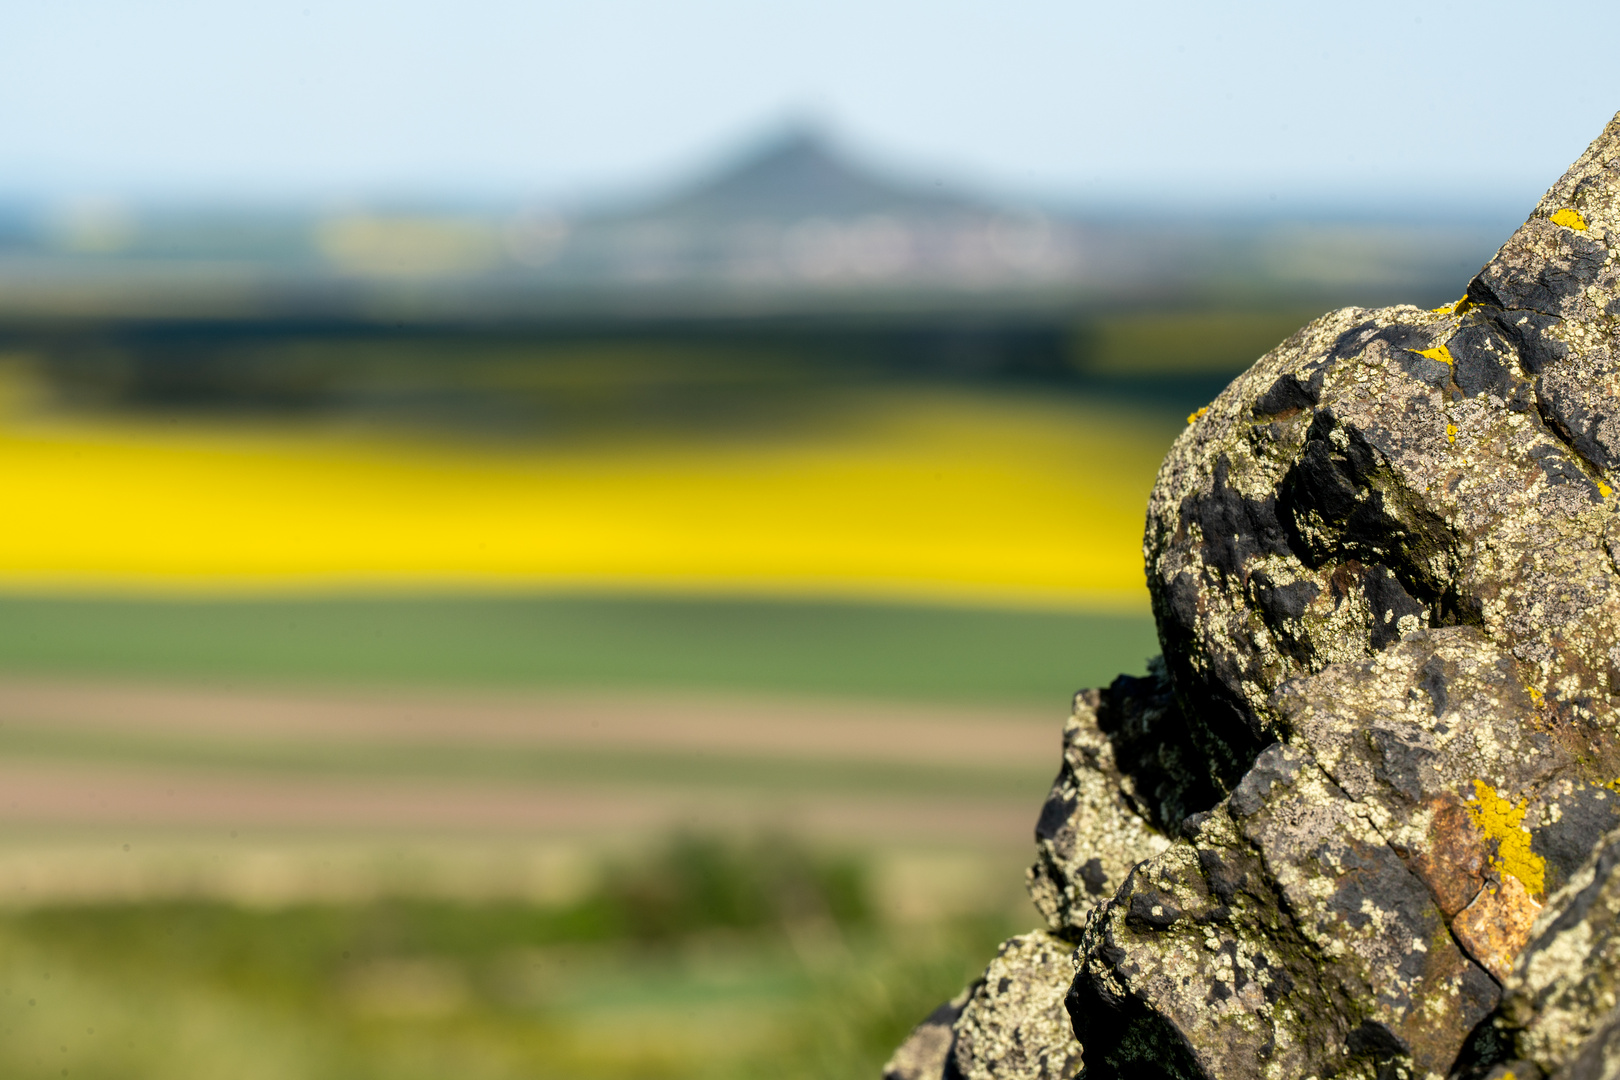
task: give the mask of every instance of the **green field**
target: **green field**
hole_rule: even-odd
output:
[[[0,600],[0,671],[218,681],[714,689],[906,699],[1033,703],[1061,710],[1074,689],[1105,683],[1121,672],[1140,673],[1158,647],[1149,615],[796,601],[623,597],[257,599],[243,600],[60,599],[15,596]]]

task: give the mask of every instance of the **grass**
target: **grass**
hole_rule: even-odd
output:
[[[971,979],[1014,924],[987,919],[924,933],[865,931],[845,935],[840,958],[808,962],[784,939],[763,935],[713,937],[660,948],[636,949],[617,945],[535,948],[513,942],[510,952],[487,959],[415,954],[331,964],[270,979],[249,966],[285,944],[286,922],[240,911],[218,921],[202,911],[157,913],[145,920],[123,919],[124,912],[77,908],[47,928],[19,919],[0,923],[0,959],[10,976],[0,1007],[0,1071],[18,1080],[63,1076],[110,1080],[211,1080],[223,1076],[263,1080],[408,1080],[552,1078],[873,1077],[912,1024]],[[130,949],[100,933],[97,954],[87,953],[74,933],[98,922],[133,932],[165,935],[178,948],[209,946],[208,933],[227,934],[240,956],[235,980],[222,979],[155,949]],[[476,922],[485,914],[475,909],[454,913],[459,922]]]
[[[1059,707],[1077,687],[1105,682],[1121,671],[1138,672],[1158,649],[1151,617],[1142,614],[774,600],[613,596],[272,598],[258,599],[79,599],[15,596],[0,598],[0,671],[75,675],[135,675],[157,679],[423,685],[681,688],[987,702],[1028,702]]]
[[[861,866],[769,839],[738,848],[687,836],[641,862],[618,865],[591,894],[565,907],[388,901],[362,905],[302,905],[264,911],[193,902],[64,907],[0,915],[0,1073],[23,1080],[64,1075],[99,1080],[210,1080],[223,1076],[268,1080],[568,1077],[841,1077],[873,1074],[912,1023],[974,976],[999,939],[1023,927],[1019,913],[996,911],[926,927],[885,926],[866,903]]]
[[[217,899],[79,900],[0,912],[0,1075],[26,1080],[65,1077],[96,1080],[508,1080],[539,1076],[582,1080],[872,1077],[913,1024],[979,973],[998,941],[1036,923],[1027,905],[1006,906],[1001,888],[941,915],[901,921],[874,900],[865,856],[827,859],[777,838],[742,848],[686,839],[647,859],[625,855],[579,898],[562,901],[406,898],[232,902]],[[629,790],[686,785],[707,792],[751,789],[777,800],[868,797],[1027,805],[1031,824],[1053,768],[1061,703],[1076,686],[1140,668],[1154,641],[1145,616],[849,603],[614,597],[103,600],[15,597],[0,601],[0,670],[169,680],[463,686],[636,686],[1039,704],[1052,709],[1053,756],[1037,769],[778,759],[552,747],[314,743],[50,727],[10,716],[0,730],[0,760],[17,769],[36,763],[106,763],[229,778],[277,776],[342,785],[375,777]],[[124,859],[147,858],[158,840],[105,824],[73,839]],[[195,823],[192,862],[263,837],[222,838],[237,823],[228,807],[216,821]],[[997,881],[1016,882],[1015,853],[996,852]]]
[[[1027,905],[1007,906],[1001,888],[943,914],[899,921],[890,903],[874,904],[865,855],[829,860],[778,839],[742,848],[684,840],[643,861],[628,855],[579,898],[559,902],[383,896],[353,901],[176,899],[67,901],[0,913],[0,1075],[26,1080],[67,1077],[101,1080],[505,1080],[541,1076],[563,1080],[825,1079],[873,1075],[913,1024],[978,974],[1000,940],[1037,922]],[[694,790],[752,789],[776,799],[869,797],[1026,805],[1031,824],[1053,768],[1061,704],[1074,687],[1138,669],[1155,644],[1145,616],[781,600],[604,597],[101,600],[13,596],[0,602],[0,670],[159,680],[462,686],[633,686],[1036,704],[1052,709],[1053,756],[1034,769],[821,761],[511,746],[309,743],[57,728],[10,719],[0,729],[0,759],[10,764],[104,762],[229,778],[277,776],[342,785],[375,777],[629,790],[688,785]],[[72,837],[134,860],[157,842],[114,826]],[[1016,882],[1016,852],[996,852],[997,882]],[[215,849],[264,843],[252,832],[211,841]],[[191,831],[236,828],[231,810]],[[197,835],[193,860],[210,858],[209,836]]]

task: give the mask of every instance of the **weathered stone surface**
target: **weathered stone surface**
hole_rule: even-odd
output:
[[[1620,811],[1604,782],[1620,773],[1614,692],[1620,641],[1620,578],[1611,549],[1616,519],[1602,417],[1616,414],[1616,292],[1607,235],[1620,224],[1620,121],[1616,121],[1456,304],[1439,311],[1346,309],[1310,324],[1240,377],[1189,428],[1167,458],[1150,506],[1145,552],[1162,642],[1192,740],[1207,754],[1210,781],[1230,797],[1182,844],[1139,866],[1118,896],[1092,916],[1070,1005],[1089,1060],[1124,1073],[1149,1067],[1212,1076],[1445,1074],[1495,1000],[1549,891],[1562,885]],[[1241,867],[1240,904],[1215,903],[1208,865]],[[1163,926],[1146,912],[1177,911]]]
[[[1505,983],[1505,995],[1498,1023],[1519,1057],[1554,1075],[1575,1077],[1620,1076],[1620,833],[1612,833],[1549,904],[1517,966]]]
[[[941,1080],[950,1061],[955,1037],[954,1026],[966,1005],[982,983],[976,981],[949,1001],[940,1005],[916,1027],[891,1056],[883,1071],[883,1080]]]
[[[1312,322],[1255,364],[1191,422],[1166,459],[1149,505],[1144,555],[1165,660],[1148,675],[1080,694],[1065,734],[1063,767],[1040,817],[1030,891],[1053,933],[1078,945],[1065,1002],[1090,1078],[1620,1078],[1620,551],[1620,119],[1618,115],[1454,304],[1439,309],[1344,309]],[[997,1064],[975,1076],[1024,1075]]]
[[[1613,122],[1469,287],[1465,300],[1436,312],[1407,307],[1341,310],[1309,324],[1235,380],[1177,442],[1164,463],[1149,509],[1145,550],[1155,611],[1173,680],[1219,783],[1234,787],[1259,749],[1282,734],[1271,694],[1289,678],[1371,655],[1414,628],[1468,623],[1515,657],[1523,678],[1574,734],[1612,762],[1615,683],[1620,677],[1620,581],[1615,564],[1614,469],[1620,465],[1620,314],[1614,245],[1620,238],[1620,126]]]
[[[1189,841],[1138,867],[1118,898],[1098,912],[1080,949],[1084,961],[1069,1001],[1088,1058],[1108,1060],[1123,1073],[1137,1063],[1141,1051],[1111,1035],[1125,1027],[1117,1017],[1134,1010],[1151,1014],[1149,1047],[1179,1038],[1195,1066],[1190,1076],[1304,1077],[1333,1075],[1360,1065],[1367,1076],[1390,1063],[1414,1067],[1419,1075],[1447,1070],[1469,1030],[1497,1004],[1497,986],[1457,948],[1427,888],[1378,833],[1365,813],[1305,753],[1281,744],[1266,750],[1225,807],[1203,820]]]
[[[1331,667],[1316,676],[1285,684],[1273,701],[1291,745],[1302,749],[1344,791],[1425,886],[1463,948],[1498,978],[1506,977],[1547,894],[1567,882],[1605,832],[1620,823],[1620,798],[1605,786],[1609,777],[1577,746],[1571,746],[1554,710],[1519,681],[1519,666],[1474,626],[1417,631],[1368,661]]]
[[[1027,874],[1028,891],[1051,932],[1036,931],[1008,941],[974,988],[965,1012],[960,1004],[948,1003],[916,1029],[889,1065],[893,1080],[950,1077],[1069,1077],[1078,1073],[1082,1055],[1062,1003],[1073,974],[1071,937],[1080,932],[1090,908],[1114,895],[1136,864],[1167,849],[1171,832],[1192,809],[1212,804],[1216,796],[1185,756],[1193,752],[1162,664],[1155,662],[1148,678],[1119,677],[1109,688],[1077,693],[1063,736],[1063,764],[1036,823],[1037,860]]]
[[[1005,941],[956,1023],[952,1062],[945,1075],[970,1080],[1070,1080],[1081,1072],[1082,1054],[1064,1007],[1064,995],[1073,973],[1072,944],[1051,934],[1039,930]]]
[[[1137,863],[1167,848],[1167,836],[1190,811],[1211,805],[1216,800],[1186,756],[1192,750],[1186,741],[1183,722],[1161,664],[1147,679],[1120,677],[1108,689],[1080,691],[1063,735],[1063,764],[1036,823],[1037,860],[1026,875],[1030,896],[1055,933],[1076,933],[1083,927],[1087,910],[1114,894]]]
[[[1093,1074],[1201,1077],[1224,1064],[1233,1075],[1303,1077],[1314,1051],[1302,1038],[1321,1027],[1335,1046],[1344,1040],[1339,1007],[1315,975],[1316,957],[1287,917],[1260,861],[1224,811],[1216,811],[1199,824],[1200,845],[1179,844],[1135,870],[1113,903],[1094,909],[1080,948],[1081,966],[1066,1002]]]

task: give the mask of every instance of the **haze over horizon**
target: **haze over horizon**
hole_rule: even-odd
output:
[[[0,45],[0,195],[16,198],[261,203],[525,197],[564,204],[651,192],[699,175],[741,139],[813,117],[861,157],[919,180],[1073,205],[1199,207],[1369,206],[1421,216],[1451,208],[1527,208],[1620,106],[1620,75],[1611,65],[1563,63],[1556,86],[1513,82],[1515,55],[1528,73],[1541,50],[1567,51],[1570,32],[1595,40],[1620,32],[1620,10],[1594,1],[1566,5],[1552,24],[1517,4],[1373,3],[1356,13],[1263,2],[1216,10],[1178,0],[1122,8],[1055,4],[783,3],[767,8],[726,0],[675,5],[636,0],[572,7],[478,0],[460,5],[339,0],[225,6],[173,0],[133,6],[102,2],[17,6]]]

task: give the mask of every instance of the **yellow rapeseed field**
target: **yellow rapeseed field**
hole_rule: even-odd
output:
[[[6,525],[0,531],[0,588],[266,591],[371,588],[611,588],[951,599],[1135,609],[1145,606],[1139,542],[1146,496],[1172,432],[1160,418],[1098,404],[930,391],[875,396],[838,421],[753,439],[656,436],[497,446],[430,438],[203,422],[14,418],[0,423]]]

